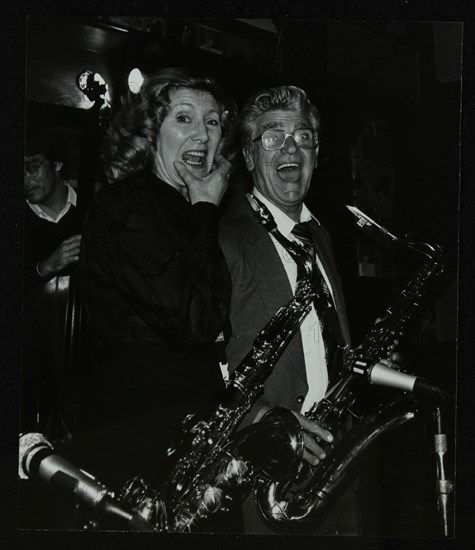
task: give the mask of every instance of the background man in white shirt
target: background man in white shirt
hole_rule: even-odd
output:
[[[67,149],[64,138],[56,129],[28,123],[26,130],[24,170],[23,276],[22,345],[20,431],[24,433],[36,431],[43,433],[52,441],[68,440],[69,432],[65,418],[73,407],[65,392],[77,370],[82,356],[75,345],[79,334],[81,313],[75,281],[75,269],[79,256],[85,205],[81,205],[77,192],[66,179]],[[32,528],[46,528],[53,517],[49,506],[44,506],[46,489],[42,486],[32,483],[19,485],[21,502],[19,524]]]
[[[67,148],[63,137],[53,128],[45,128],[28,124],[26,135],[23,184],[25,197],[24,218],[23,313],[22,368],[22,406],[21,423],[23,431],[39,430],[55,439],[59,402],[62,398],[59,384],[64,372],[65,346],[71,337],[65,337],[68,330],[66,316],[72,307],[71,282],[74,277],[74,269],[79,257],[84,210],[78,202],[76,190],[68,183],[64,176],[67,160]]]
[[[34,237],[30,228],[38,231],[43,226],[62,237],[64,233],[69,233],[68,229],[54,231],[52,226],[39,223],[35,224],[30,222],[30,211],[34,213],[38,219],[58,226],[67,226],[67,218],[71,218],[74,210],[77,205],[77,194],[73,187],[64,180],[62,174],[65,156],[64,146],[59,136],[51,134],[27,142],[24,166],[24,190],[26,203],[29,208],[26,212],[26,244],[29,246]],[[67,236],[59,242],[43,242],[48,239],[48,235],[41,235],[43,243],[39,243],[35,238],[33,245],[39,251],[47,247],[52,249],[50,253],[39,259],[34,267],[40,277],[47,278],[55,275],[79,258],[81,235],[78,233]],[[32,247],[28,246],[28,253]],[[38,253],[32,255],[38,257]],[[43,232],[48,233],[46,228]]]

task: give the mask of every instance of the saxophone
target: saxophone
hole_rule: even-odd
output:
[[[268,479],[283,480],[292,475],[300,462],[303,452],[303,434],[297,419],[289,410],[277,408],[264,415],[266,419],[234,433],[263,390],[263,384],[309,311],[316,296],[312,280],[315,267],[311,257],[300,244],[289,241],[279,234],[293,259],[304,268],[305,276],[299,281],[293,299],[280,308],[260,332],[247,355],[232,373],[223,398],[215,410],[205,420],[193,415],[186,417],[182,425],[182,438],[178,445],[168,451],[173,466],[164,484],[156,488],[138,476],[127,482],[120,492],[120,501],[140,514],[157,532],[189,532],[195,530],[203,521],[214,514],[228,511],[235,492],[250,490],[251,485],[258,474],[263,472]],[[270,213],[249,194],[248,199],[259,221],[271,232],[276,232],[276,225]]]
[[[359,458],[378,437],[407,423],[419,416],[416,399],[405,396],[383,407],[374,419],[368,417],[357,428],[348,432],[334,449],[326,453],[330,456],[316,467],[301,464],[292,477],[282,480],[273,480],[260,475],[256,484],[255,500],[258,511],[265,523],[274,531],[284,533],[304,533],[319,526],[356,467]],[[347,353],[343,363],[342,376],[328,392],[324,399],[314,405],[306,415],[310,420],[335,433],[342,427],[347,414],[356,400],[355,391],[363,376],[369,377],[372,367],[381,357],[385,357],[394,339],[401,337],[407,323],[417,310],[428,283],[443,270],[440,261],[441,249],[425,243],[408,243],[377,226],[394,240],[425,255],[428,259],[416,275],[400,293],[386,312],[384,319],[374,326],[358,348]],[[426,391],[439,397],[441,391],[434,385]],[[368,223],[377,224],[360,212],[358,217]]]

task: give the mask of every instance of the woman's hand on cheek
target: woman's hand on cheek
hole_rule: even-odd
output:
[[[231,169],[231,163],[220,154],[216,154],[215,158],[215,162],[209,174],[203,178],[198,177],[191,172],[182,161],[175,161],[174,166],[177,172],[188,188],[190,203],[194,204],[198,202],[209,202],[218,206],[227,188]]]

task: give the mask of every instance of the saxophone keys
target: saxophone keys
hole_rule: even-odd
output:
[[[242,484],[244,480],[245,476],[249,469],[245,462],[241,460],[232,458],[226,468],[226,475],[225,473],[226,478],[230,480],[234,480],[238,484]]]
[[[220,488],[208,485],[203,493],[203,501],[202,503],[207,512],[211,513],[215,513],[222,507],[223,503],[223,492]]]

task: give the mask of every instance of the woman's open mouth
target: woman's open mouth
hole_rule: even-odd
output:
[[[206,159],[206,151],[188,151],[182,154],[182,160],[188,165],[192,166],[203,167],[205,163]]]

